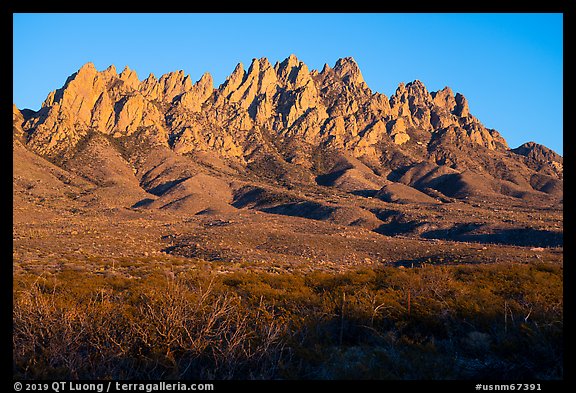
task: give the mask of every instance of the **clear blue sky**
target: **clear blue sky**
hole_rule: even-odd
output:
[[[447,86],[467,96],[471,111],[485,126],[499,130],[512,148],[530,140],[541,143],[562,154],[563,148],[563,14],[356,14],[13,14],[13,41],[13,101],[20,108],[38,109],[49,92],[62,86],[68,76],[91,60],[99,71],[114,63],[119,73],[127,65],[143,79],[151,72],[158,76],[171,71],[182,70],[196,81],[207,70],[213,75],[216,86],[222,83],[239,61],[248,66],[252,58],[266,57],[273,63],[294,54],[312,69],[321,69],[325,62],[332,66],[338,58],[351,56],[355,58],[370,89],[391,96],[399,83],[420,79],[431,92]]]

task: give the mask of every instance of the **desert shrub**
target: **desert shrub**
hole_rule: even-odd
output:
[[[265,304],[255,308],[246,308],[238,294],[213,293],[213,281],[195,283],[185,280],[169,280],[165,278],[160,286],[136,285],[138,297],[132,293],[125,297],[108,288],[88,284],[80,290],[75,284],[63,290],[55,286],[49,291],[38,281],[31,284],[29,289],[17,291],[13,312],[14,329],[13,338],[16,375],[21,378],[113,378],[122,379],[135,377],[156,378],[231,378],[240,375],[255,378],[267,378],[279,359],[282,349],[279,339],[281,327]],[[78,289],[77,297],[70,288]],[[85,276],[78,281],[90,281]]]
[[[51,292],[46,292],[41,284],[36,282],[27,291],[23,291],[16,299],[13,310],[13,338],[14,352],[17,375],[21,377],[42,378],[87,378],[95,375],[107,376],[123,366],[123,362],[116,362],[116,358],[127,353],[132,341],[131,333],[126,315],[119,304],[111,299],[111,295],[105,291],[95,292],[92,297],[75,298],[54,287]]]
[[[235,294],[213,292],[214,279],[201,283],[185,280],[174,280],[159,288],[147,289],[136,306],[136,322],[134,328],[141,343],[141,347],[150,358],[163,365],[160,377],[183,378],[232,378],[239,374],[262,378],[269,376],[280,353],[279,338],[281,327],[276,323],[270,310],[264,305],[250,309],[244,306],[241,298]]]
[[[208,269],[183,270],[176,274],[162,264],[151,266],[136,278],[71,270],[37,277],[22,272],[15,277],[13,317],[14,375],[19,378],[143,378],[210,379],[329,378],[436,379],[483,378],[522,379],[527,378],[562,379],[563,317],[562,267],[537,261],[533,264],[502,264],[466,266],[428,266],[411,269],[401,269],[390,267],[333,273],[268,273],[251,270],[217,274]]]

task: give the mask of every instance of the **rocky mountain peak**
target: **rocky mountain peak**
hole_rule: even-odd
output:
[[[280,63],[279,64],[276,70],[278,80],[282,85],[286,85],[290,84],[294,85],[296,82],[297,76],[303,64],[295,55],[291,54],[291,55]]]
[[[277,78],[274,69],[266,58],[257,59],[254,57],[248,70],[240,84],[234,90],[233,88],[236,83],[230,84],[230,92],[227,98],[230,102],[237,103],[244,109],[247,110],[252,104],[256,96],[272,91],[275,85]]]
[[[294,54],[290,54],[288,57],[278,64],[278,67],[277,72],[279,77],[288,73],[290,73],[293,67],[297,67],[299,65],[300,61]]]
[[[131,73],[133,71],[128,67],[130,66],[126,65],[120,75],[127,75]]]
[[[206,71],[196,83],[196,85],[202,86],[204,88],[208,88],[212,89],[213,87],[213,79],[210,73]]]
[[[255,74],[259,73],[261,60],[257,59],[258,58],[253,58],[247,72],[249,77],[251,74]]]
[[[245,72],[244,70],[243,63],[239,62],[236,66],[231,74],[227,78],[225,82],[219,88],[221,98],[228,98],[231,93],[232,92],[238,89],[238,88],[243,81],[245,76]]]
[[[432,103],[432,98],[430,94],[424,84],[419,80],[415,80],[405,85],[405,94],[409,97],[409,101],[412,106],[428,106]]]
[[[113,75],[117,75],[117,71],[115,66],[113,65],[111,65],[103,71],[103,73],[111,76]]]
[[[122,72],[118,75],[119,79],[124,82],[127,87],[134,90],[138,89],[140,82],[136,72],[132,70],[127,66],[126,65]]]
[[[542,162],[547,162],[556,161],[562,163],[564,158],[552,150],[540,144],[531,141],[527,142],[512,150],[514,153]]]
[[[160,97],[159,97],[163,102],[169,103],[173,101],[175,97],[176,97],[191,89],[192,87],[192,83],[189,76],[185,76],[183,70],[172,72],[162,75],[158,81]]]
[[[354,85],[361,85],[364,81],[359,67],[355,60],[351,57],[346,57],[337,60],[333,70],[345,83],[350,83]]]
[[[296,64],[300,63],[300,61],[295,54],[291,54],[284,60],[286,61],[290,64]]]
[[[433,99],[433,104],[437,107],[441,108],[448,112],[452,112],[456,106],[456,102],[454,96],[454,94],[451,88],[446,86],[442,89],[436,92],[432,92],[431,95]]]
[[[77,74],[80,75],[84,73],[88,73],[92,74],[97,72],[97,71],[93,62],[87,62],[78,70]]]
[[[542,174],[563,179],[563,157],[545,146],[534,142],[527,142],[512,150],[511,151],[523,157],[526,165]],[[541,181],[542,176],[540,175],[530,180],[537,181]],[[548,179],[544,177],[546,183]]]
[[[194,112],[200,112],[203,103],[212,95],[214,90],[212,77],[210,73],[206,72],[202,76],[191,88],[180,95],[178,101],[179,105],[187,110]]]
[[[413,81],[409,82],[406,84],[405,85],[406,88],[412,88],[415,90],[426,90],[426,88],[424,84],[420,80],[416,79]]]

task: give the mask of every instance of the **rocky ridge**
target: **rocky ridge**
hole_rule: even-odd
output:
[[[79,151],[97,135],[108,138],[109,145],[120,150],[127,171],[132,171],[141,186],[146,181],[146,150],[190,158],[199,165],[207,165],[229,174],[250,174],[262,178],[279,180],[282,184],[303,185],[309,184],[335,186],[348,192],[377,191],[385,187],[379,195],[406,190],[406,198],[386,197],[395,200],[426,200],[440,193],[445,197],[463,197],[477,195],[499,195],[523,198],[528,196],[561,198],[562,180],[562,157],[540,145],[529,143],[512,150],[496,130],[486,128],[470,111],[466,97],[447,88],[430,93],[420,80],[401,84],[390,98],[368,87],[356,62],[350,57],[339,59],[332,68],[326,64],[321,71],[311,70],[293,54],[273,66],[266,58],[254,59],[246,71],[240,62],[223,84],[215,88],[210,74],[206,73],[195,83],[182,71],[172,72],[157,78],[152,74],[140,82],[136,72],[127,67],[118,74],[114,66],[98,72],[92,63],[87,63],[67,79],[63,87],[50,93],[38,112],[27,111],[25,116],[14,106],[14,136],[21,139],[28,149],[56,163],[81,171],[84,164],[72,164]],[[177,170],[169,180],[175,181],[182,177],[182,171]],[[390,182],[399,183],[406,187],[390,186]]]

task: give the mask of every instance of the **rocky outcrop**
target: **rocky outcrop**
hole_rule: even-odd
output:
[[[22,126],[24,122],[24,117],[20,110],[19,110],[15,104],[13,104],[13,137],[17,138],[21,140],[24,138],[24,132]]]
[[[526,164],[538,171],[544,170],[550,174],[554,174],[561,178],[563,177],[563,157],[543,145],[532,142],[527,142],[516,148],[511,150],[514,153],[525,157]]]
[[[533,142],[527,142],[516,148],[511,150],[511,151],[515,153],[526,157],[535,161],[543,163],[547,162],[556,161],[563,164],[563,158],[561,156],[550,149],[540,144]]]

